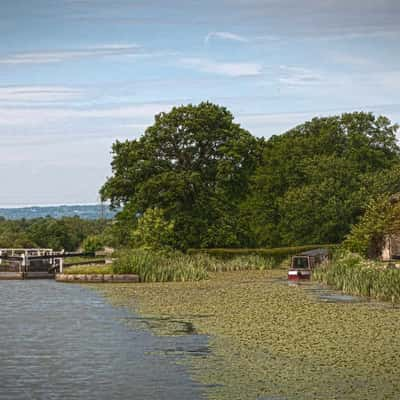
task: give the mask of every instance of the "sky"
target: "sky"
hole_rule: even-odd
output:
[[[0,180],[0,206],[87,203],[97,203],[99,189],[111,172],[111,146],[114,141],[138,138],[153,121],[154,115],[180,105],[208,100],[227,107],[241,126],[257,136],[269,137],[281,133],[316,116],[326,116],[355,111],[369,111],[388,116],[393,122],[400,123],[400,23],[400,2],[395,0],[77,0],[0,0]]]

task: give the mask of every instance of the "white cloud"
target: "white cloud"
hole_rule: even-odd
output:
[[[66,108],[36,107],[38,108],[18,107],[0,108],[0,125],[11,127],[29,127],[46,126],[66,121],[70,124],[77,121],[95,118],[139,120],[145,122],[151,122],[153,117],[160,112],[169,112],[173,105],[158,103],[152,103],[150,104],[143,104],[135,106],[113,107],[107,108],[79,109]]]
[[[13,65],[22,64],[34,64],[57,63],[70,60],[77,59],[95,57],[126,56],[141,55],[142,48],[136,44],[110,44],[106,45],[102,45],[76,49],[55,51],[41,51],[14,53],[0,57],[0,64],[9,64]]]
[[[212,60],[201,58],[182,58],[180,61],[182,65],[190,67],[199,71],[209,73],[213,73],[233,77],[256,76],[262,74],[262,68],[261,64],[257,63],[237,62],[217,62]]]
[[[285,126],[288,128],[295,126],[308,120],[318,115],[318,112],[281,112],[283,113],[260,114],[239,114],[236,119],[239,122],[243,125],[253,127],[258,130],[262,127],[269,130],[272,125],[272,127],[279,126],[277,127]],[[277,133],[282,133],[282,131]]]
[[[243,43],[248,42],[248,39],[235,33],[227,32],[215,31],[217,32],[211,32],[207,34],[204,40],[206,45],[212,38],[216,38],[226,40],[234,41]]]
[[[307,68],[294,66],[289,66],[282,65],[280,68],[280,73],[279,82],[284,85],[291,86],[304,86],[311,85],[322,82],[322,77],[319,73]]]
[[[77,89],[60,86],[5,86],[0,88],[0,102],[10,104],[16,104],[26,102],[41,102],[62,101],[75,99],[82,94],[81,90]]]
[[[332,53],[331,56],[332,61],[338,64],[350,65],[355,66],[365,66],[369,67],[376,66],[376,61],[375,61],[370,58],[365,57],[354,54],[343,53],[335,52],[337,53]]]

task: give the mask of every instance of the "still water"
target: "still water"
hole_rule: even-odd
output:
[[[206,347],[207,339],[201,335],[157,336],[145,328],[126,323],[136,316],[121,308],[114,308],[94,291],[79,285],[58,284],[53,281],[2,281],[0,285],[0,400],[13,400],[94,399],[98,400],[153,399],[203,399],[203,388],[192,380],[184,366],[178,363],[179,359]]]

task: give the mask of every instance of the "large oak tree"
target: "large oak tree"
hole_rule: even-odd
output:
[[[101,189],[102,199],[111,201],[112,206],[124,206],[123,210],[119,217],[127,225],[133,227],[137,218],[149,208],[161,208],[167,218],[174,221],[175,241],[176,247],[185,248],[192,246],[237,246],[241,245],[238,211],[240,203],[247,194],[249,178],[255,169],[260,147],[258,141],[248,132],[235,123],[232,115],[226,108],[206,102],[196,105],[190,105],[173,108],[170,112],[157,114],[153,125],[147,128],[143,136],[138,139],[122,142],[117,141],[113,146],[112,175]]]

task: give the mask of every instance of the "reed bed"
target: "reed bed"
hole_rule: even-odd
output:
[[[267,259],[261,256],[253,255],[236,257],[228,260],[224,260],[204,254],[198,254],[188,255],[178,252],[160,252],[141,250],[132,250],[128,251],[124,251],[117,255],[117,258],[112,267],[114,274],[125,274],[130,273],[137,274],[142,282],[194,281],[208,279],[208,272],[221,272],[251,270],[258,270],[260,271],[272,269],[276,264],[273,259]]]
[[[316,269],[313,274],[313,279],[334,287],[348,294],[368,297],[384,301],[390,301],[396,304],[400,302],[400,269],[389,269],[382,263],[367,260],[356,254],[346,252],[342,252],[335,255],[332,262]]]
[[[174,251],[153,251],[147,250],[136,249],[120,251],[116,256],[116,258],[112,265],[104,265],[72,266],[65,269],[65,274],[137,274],[141,282],[173,282],[196,281],[208,279],[208,272],[227,272],[251,270],[260,271],[270,270],[278,265],[273,258],[267,258],[257,255],[240,256],[229,259],[223,259],[211,256],[207,254],[195,254],[189,255]]]
[[[204,257],[190,257],[181,253],[175,252],[160,252],[141,250],[124,251],[117,255],[117,259],[114,262],[112,268],[114,274],[137,274],[141,282],[196,281],[208,278],[207,267]]]

